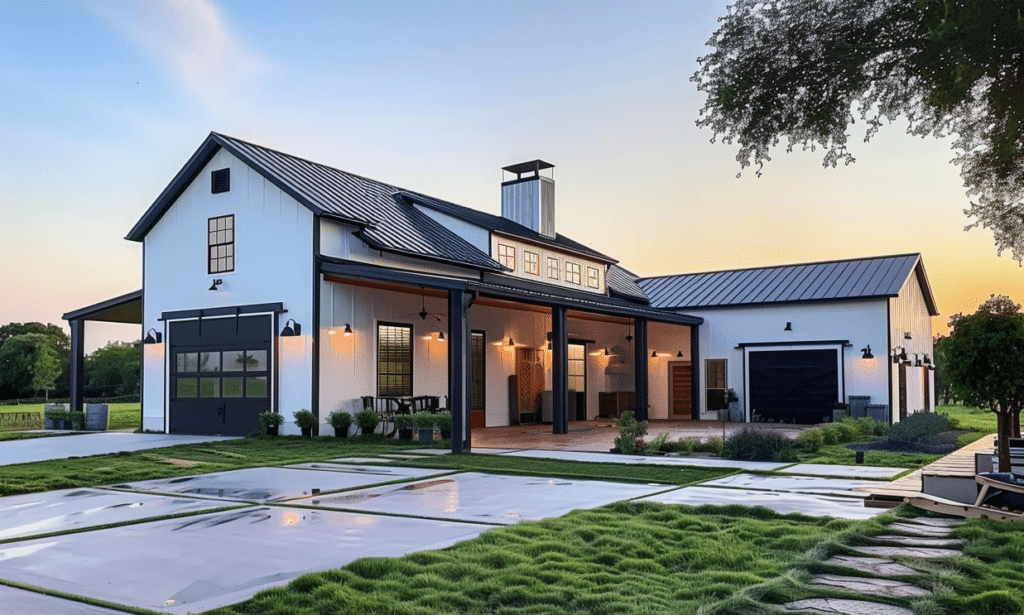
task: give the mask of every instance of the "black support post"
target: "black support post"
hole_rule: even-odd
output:
[[[692,418],[699,421],[700,415],[700,371],[699,334],[699,329],[698,325],[690,325],[690,351],[692,382]]]
[[[467,293],[463,290],[449,290],[448,295],[448,401],[452,419],[452,453],[457,454],[471,451],[470,401],[470,380],[469,369],[471,332],[467,304]]]
[[[69,320],[70,330],[70,410],[82,412],[84,408],[84,320]]]
[[[568,348],[567,311],[565,307],[555,306],[552,310],[552,404],[553,434],[568,434]]]
[[[649,408],[648,335],[647,320],[643,318],[636,318],[634,322],[635,392],[635,416],[638,421],[646,421],[649,417]]]

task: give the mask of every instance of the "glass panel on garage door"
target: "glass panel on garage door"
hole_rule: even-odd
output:
[[[754,416],[766,421],[779,422],[818,423],[825,417],[830,416],[835,403],[839,398],[838,349],[810,349],[806,350],[783,350],[749,351],[748,364],[751,412]]]
[[[273,337],[270,315],[260,315],[170,322],[170,429],[171,433],[214,435],[246,435],[257,429],[257,414],[271,409],[271,344]]]

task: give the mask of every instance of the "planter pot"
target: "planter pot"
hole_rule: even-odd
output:
[[[335,436],[339,438],[347,438],[349,429],[347,426],[343,428],[334,428]]]
[[[739,402],[729,402],[729,421],[737,423],[744,421],[744,414],[742,406]]]
[[[451,429],[441,429],[440,432],[441,439],[446,440],[450,440],[451,438],[451,433],[452,435]]]
[[[311,438],[312,436],[312,427],[301,427],[301,433],[302,437]]]
[[[418,428],[418,438],[421,443],[433,442],[433,437],[434,431],[432,427],[428,428]]]
[[[266,435],[271,436],[278,436],[279,432],[279,426],[273,425],[275,426],[266,426]]]
[[[109,404],[85,404],[85,422],[84,429],[92,431],[104,431],[108,429]]]
[[[60,424],[60,429],[65,430],[73,430],[73,422],[70,420],[62,420],[56,422]]]
[[[413,429],[409,428],[398,429],[398,434],[399,440],[406,440],[411,441],[413,434]]]

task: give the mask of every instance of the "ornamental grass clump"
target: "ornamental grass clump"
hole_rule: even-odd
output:
[[[892,426],[889,436],[890,441],[926,443],[937,434],[949,431],[953,429],[952,425],[945,415],[927,412],[918,412],[908,416]]]
[[[746,428],[726,438],[721,456],[729,459],[753,461],[796,462],[798,458],[794,441],[775,431],[750,428]]]
[[[643,438],[647,433],[648,429],[648,425],[647,421],[638,422],[632,412],[625,412],[618,418],[617,425],[620,431],[620,435],[615,439],[614,443],[619,452],[625,454],[643,454],[645,447],[645,443]]]

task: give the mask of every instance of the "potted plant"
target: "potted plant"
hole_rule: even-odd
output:
[[[729,388],[726,393],[726,399],[728,403],[729,415],[729,420],[732,422],[743,422],[744,419],[743,412],[738,396],[734,389]]]
[[[421,443],[432,443],[433,439],[435,423],[434,415],[428,412],[417,412],[412,415],[414,424],[418,431],[418,438]]]
[[[270,411],[259,413],[258,420],[259,428],[264,431],[267,436],[277,436],[279,432],[279,427],[283,422],[284,419],[282,415],[276,412]]]
[[[371,408],[366,407],[355,415],[355,422],[360,429],[361,434],[366,435],[373,434],[381,419],[378,413]]]
[[[343,438],[347,437],[353,418],[351,414],[342,410],[338,410],[331,412],[328,416],[328,423],[334,428],[336,437]]]
[[[396,427],[398,431],[399,440],[412,440],[414,421],[412,414],[398,414],[395,419]]]
[[[313,429],[317,424],[317,418],[312,412],[306,409],[302,409],[293,413],[295,419],[295,423],[299,426],[303,437],[311,437]]]
[[[442,408],[438,414],[434,415],[435,424],[440,431],[441,440],[450,440],[452,436],[452,416],[447,410]]]

